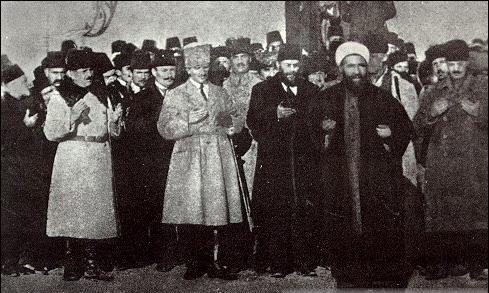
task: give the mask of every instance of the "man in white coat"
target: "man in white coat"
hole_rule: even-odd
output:
[[[168,92],[164,100],[157,127],[163,138],[175,141],[167,181],[163,209],[162,223],[180,225],[182,236],[187,245],[186,251],[190,254],[184,279],[196,279],[207,273],[209,277],[215,277],[223,279],[237,279],[236,275],[219,266],[213,259],[213,231],[229,224],[243,222],[237,166],[234,157],[233,147],[227,136],[233,134],[236,121],[236,112],[232,102],[225,90],[208,82],[208,73],[210,61],[210,45],[201,45],[184,49],[186,69],[190,76],[187,82]]]
[[[80,50],[69,51],[67,58],[67,75],[69,79],[63,82],[59,88],[59,94],[52,96],[47,109],[47,115],[44,127],[44,132],[48,140],[59,142],[55,158],[50,189],[47,220],[47,235],[51,237],[63,237],[68,238],[64,274],[63,278],[67,281],[77,281],[83,276],[88,279],[111,280],[112,276],[105,274],[99,267],[100,255],[96,256],[98,241],[118,237],[118,229],[114,202],[112,165],[110,141],[110,136],[117,136],[120,132],[119,122],[122,111],[120,103],[114,110],[108,98],[108,91],[100,86],[92,84],[92,52]],[[82,266],[83,255],[80,251],[84,247],[86,263]]]

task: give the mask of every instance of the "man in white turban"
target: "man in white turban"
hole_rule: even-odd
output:
[[[412,124],[402,105],[387,92],[371,84],[367,74],[369,51],[362,43],[346,42],[338,47],[335,58],[344,78],[342,82],[320,93],[319,101],[311,112],[311,116],[316,148],[321,150],[321,188],[324,195],[325,223],[324,243],[328,245],[332,275],[336,279],[338,287],[372,288],[377,287],[406,288],[412,271],[406,262],[402,224],[404,211],[401,185],[402,179],[402,156],[414,132]]]

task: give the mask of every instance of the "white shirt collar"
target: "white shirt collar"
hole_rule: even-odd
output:
[[[168,90],[168,88],[162,85],[157,81],[155,79],[155,83],[156,87],[157,87],[161,90],[164,91]]]
[[[297,86],[290,86],[291,91],[295,94],[293,95],[297,95],[298,90]],[[283,89],[284,87],[285,92],[287,92],[287,85],[285,83],[281,82]]]
[[[189,78],[189,80],[200,92],[200,87],[202,85],[191,78]],[[209,94],[209,84],[207,83],[202,84],[204,85],[203,88],[204,92],[208,98]]]
[[[135,84],[134,83],[130,83],[130,86],[134,93],[137,93],[141,91],[141,88]]]
[[[125,87],[127,86],[127,82],[120,78],[117,79],[120,84]]]

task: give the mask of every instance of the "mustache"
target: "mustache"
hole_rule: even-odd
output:
[[[459,71],[454,71],[451,73],[456,74],[460,74],[463,72]]]

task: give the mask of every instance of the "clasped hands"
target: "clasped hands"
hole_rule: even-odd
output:
[[[436,117],[444,113],[450,108],[450,104],[448,100],[444,98],[443,98],[434,102],[432,105],[430,113],[432,117]],[[479,109],[480,105],[480,102],[472,102],[468,99],[464,99],[460,101],[461,108],[467,113],[472,116],[478,116]]]

